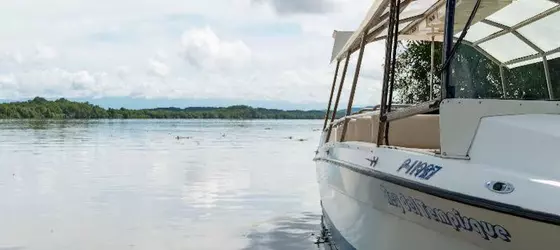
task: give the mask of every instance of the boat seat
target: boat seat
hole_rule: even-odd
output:
[[[389,136],[389,145],[402,147],[424,149],[440,149],[439,115],[423,114],[422,114],[394,121],[390,123]],[[345,141],[352,141],[371,142],[375,143],[377,141],[378,125],[379,127],[378,114],[373,116],[357,118],[349,120]],[[336,139],[339,142],[342,130],[342,125],[337,128]]]

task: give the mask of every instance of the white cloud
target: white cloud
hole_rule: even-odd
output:
[[[165,60],[169,58],[168,54],[164,51],[160,49],[158,49],[156,53],[155,59],[158,60],[162,61]]]
[[[331,10],[333,6],[331,1],[327,0],[253,0],[253,2],[258,3],[268,3],[280,14],[308,13],[323,13]]]
[[[149,73],[150,73],[156,76],[162,77],[166,77],[170,72],[170,70],[168,66],[164,63],[156,59],[151,59],[149,63]]]
[[[103,88],[102,79],[107,75],[102,72],[92,74],[86,70],[71,72],[58,68],[54,68],[47,70],[33,70],[20,73],[16,75],[8,75],[0,76],[0,82],[3,90],[1,96],[2,98],[25,97],[30,97],[34,96],[39,92],[46,96],[53,96],[62,95],[71,97],[92,96],[97,94],[96,92],[103,92]]]
[[[328,65],[332,42],[332,29],[349,30],[357,27],[372,0],[261,0],[267,4],[255,4],[255,0],[211,0],[207,1],[145,0],[133,5],[123,0],[59,0],[21,0],[4,2],[0,12],[0,33],[9,38],[0,40],[0,97],[9,99],[32,97],[37,95],[54,97],[123,96],[186,98],[224,98],[310,102],[326,102],[335,65]],[[378,86],[383,54],[367,51],[360,82],[364,90]],[[356,97],[356,103],[374,103],[369,92]],[[352,64],[347,77],[354,76]]]
[[[128,76],[128,75],[130,72],[130,68],[126,66],[120,66],[118,67],[117,68],[116,73],[119,78],[120,79],[124,81]]]
[[[0,63],[5,63],[9,64],[14,63],[19,64],[23,63],[24,59],[23,55],[17,51],[12,51],[14,52],[7,51],[9,52],[4,52],[4,53],[0,55]]]
[[[17,87],[17,81],[14,74],[8,74],[6,75],[0,75],[0,88],[4,90],[8,89],[12,89]]]
[[[251,51],[243,41],[239,40],[227,41],[219,38],[209,26],[201,29],[194,29],[184,32],[181,39],[182,50],[181,54],[184,59],[193,66],[206,69],[217,70],[237,69],[244,66],[249,62],[251,55]]]
[[[56,58],[58,55],[57,51],[53,48],[49,46],[42,44],[37,44],[35,48],[35,52],[34,57],[35,60],[48,60]]]

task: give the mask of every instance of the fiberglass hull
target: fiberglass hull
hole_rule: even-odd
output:
[[[510,214],[491,209],[495,204],[483,199],[461,195],[415,181],[411,181],[390,173],[389,169],[398,169],[403,165],[389,166],[390,162],[404,162],[418,154],[405,152],[395,153],[386,156],[393,159],[386,159],[383,151],[378,152],[373,156],[374,151],[347,147],[343,149],[335,147],[321,148],[316,158],[317,178],[319,183],[321,200],[325,222],[338,249],[411,250],[444,250],[448,249],[461,250],[498,249],[508,250],[523,249],[555,249],[560,243],[560,226],[534,219]],[[505,211],[512,208],[503,207],[495,209]]]

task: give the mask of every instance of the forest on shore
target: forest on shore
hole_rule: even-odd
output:
[[[5,103],[0,104],[0,119],[324,119],[325,111],[317,110],[304,111],[300,110],[283,110],[275,109],[255,108],[248,106],[240,105],[225,107],[199,107],[177,108],[173,107],[165,108],[143,109],[124,109],[126,108],[114,109],[110,108],[106,109],[86,102],[75,102],[62,98],[52,101],[46,99],[41,97],[35,97],[34,99],[26,101]]]

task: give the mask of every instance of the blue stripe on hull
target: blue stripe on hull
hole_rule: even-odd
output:
[[[323,221],[325,225],[328,229],[331,235],[331,238],[334,243],[335,244],[337,249],[342,250],[356,250],[356,249],[351,243],[346,240],[334,225],[330,219],[327,213],[324,209],[322,209],[323,217]]]

